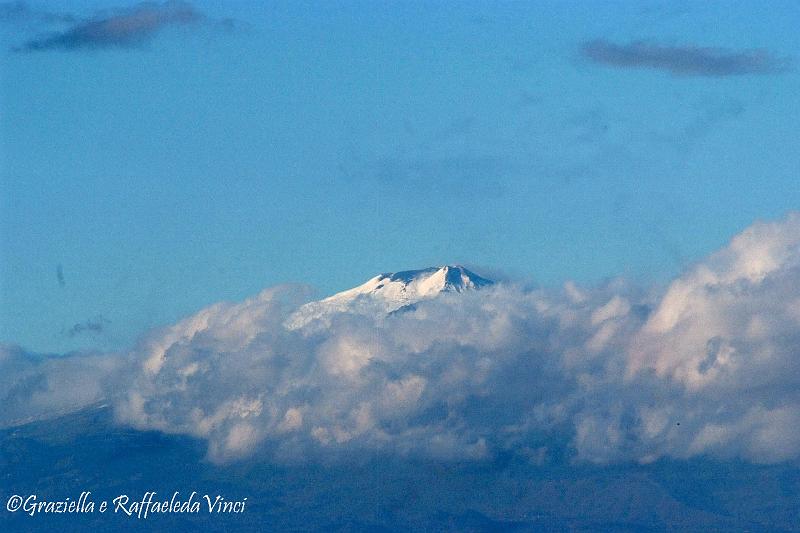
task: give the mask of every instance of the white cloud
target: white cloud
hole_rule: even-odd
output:
[[[505,284],[420,302],[414,310],[378,319],[362,313],[335,312],[323,326],[289,329],[284,325],[302,300],[291,287],[273,288],[239,304],[219,303],[146,338],[127,356],[70,357],[53,362],[21,363],[22,355],[0,355],[0,365],[28,387],[0,378],[1,397],[12,399],[19,419],[29,400],[35,416],[51,409],[76,408],[118,391],[114,400],[119,420],[139,428],[191,435],[208,441],[209,458],[222,462],[258,454],[271,460],[305,461],[320,457],[356,457],[365,450],[442,459],[481,460],[510,451],[538,464],[560,457],[599,463],[625,461],[650,462],[662,457],[685,458],[701,455],[771,462],[800,458],[800,359],[800,214],[781,221],[753,225],[720,250],[679,277],[660,295],[615,280],[594,289],[569,283],[560,291],[527,291]],[[82,384],[80,392],[67,386],[72,378]]]

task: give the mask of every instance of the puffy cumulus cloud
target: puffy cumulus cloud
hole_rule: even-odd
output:
[[[595,341],[598,353],[631,332],[621,315],[632,311],[620,303],[625,297],[606,289],[596,290],[578,305],[561,297],[522,291],[512,286],[499,286],[489,290],[441,296],[404,313],[389,315],[339,312],[327,318],[325,329],[311,322],[305,328],[286,328],[286,318],[296,311],[290,287],[270,290],[239,304],[217,304],[144,340],[133,356],[141,365],[125,396],[116,407],[120,420],[141,428],[188,434],[209,440],[209,457],[220,462],[259,451],[288,462],[319,454],[338,458],[363,449],[447,459],[482,458],[531,440],[531,435],[554,431],[567,420],[557,413],[576,391],[576,372],[601,369],[608,361],[577,356],[595,333],[590,326],[601,299],[615,302],[602,319],[603,341]],[[614,286],[612,291],[624,292],[624,287]]]
[[[800,409],[800,312],[800,215],[792,214],[779,223],[756,223],[733,239],[728,246],[699,264],[671,284],[652,314],[628,346],[627,384],[637,384],[646,376],[668,390],[663,407],[678,410],[671,418],[683,420],[680,432],[674,428],[671,433],[657,432],[647,440],[671,455],[684,456],[706,453],[741,456],[757,461],[777,461],[800,455],[800,431],[796,430]]]
[[[644,367],[651,368],[660,376],[667,376],[693,389],[709,387],[753,387],[765,381],[772,382],[791,368],[793,378],[800,378],[793,348],[799,339],[800,301],[796,286],[800,276],[800,215],[793,214],[782,223],[756,223],[732,240],[729,246],[699,264],[688,273],[673,282],[632,346],[630,371],[634,372]]]
[[[117,420],[135,427],[189,435],[208,441],[208,458],[219,463],[254,456],[271,461],[353,460],[366,452],[437,459],[482,461],[513,454],[537,464],[556,461],[639,462],[707,456],[773,463],[800,458],[800,366],[797,355],[800,327],[800,215],[791,215],[781,222],[757,223],[733,239],[727,247],[694,266],[663,290],[643,290],[618,279],[590,289],[569,283],[559,290],[524,290],[509,283],[428,300],[405,312],[388,315],[340,310],[294,329],[285,326],[305,298],[295,287],[273,288],[241,303],[220,303],[148,336],[119,364],[129,364],[121,381],[118,372],[98,371],[78,398],[63,398],[65,404],[83,405],[113,388]],[[0,387],[5,397],[21,398],[38,393],[40,406],[59,402],[56,383],[43,387],[28,377],[16,393]],[[20,376],[49,375],[20,365],[11,355],[11,370]],[[75,368],[93,367],[88,358],[75,358]],[[98,369],[109,360],[101,356]]]

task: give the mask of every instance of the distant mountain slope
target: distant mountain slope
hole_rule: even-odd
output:
[[[366,453],[359,461],[342,463],[277,464],[257,458],[233,465],[216,465],[203,460],[206,443],[183,436],[136,430],[116,424],[109,406],[97,406],[70,415],[0,431],[0,476],[4,507],[0,512],[0,531],[215,531],[692,531],[800,531],[797,514],[800,503],[800,469],[798,464],[758,465],[697,460],[615,465],[537,464],[511,457],[499,457],[493,462],[434,462]],[[29,514],[6,512],[5,501],[13,494],[37,494],[40,499],[78,498],[84,489],[92,492],[91,499],[97,503],[124,494],[140,500],[147,491],[156,491],[160,501],[179,491],[184,500],[193,491],[235,499],[248,498],[246,513],[235,515],[153,513],[144,521],[115,512],[79,514]]]

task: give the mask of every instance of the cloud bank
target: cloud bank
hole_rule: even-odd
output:
[[[734,51],[722,48],[690,46],[669,46],[646,41],[637,41],[621,45],[602,39],[596,39],[583,44],[581,51],[584,57],[596,63],[618,68],[646,68],[665,71],[677,76],[706,76],[719,77],[752,74],[772,74],[785,71],[790,67],[786,59],[777,58],[765,50],[756,50]]]
[[[130,367],[125,358],[117,354],[86,353],[61,355],[31,353],[14,346],[0,345],[0,397],[3,407],[0,417],[0,427],[14,426],[37,420],[66,414],[106,400],[111,397],[114,390],[121,386],[121,378]]]
[[[337,313],[328,322],[291,330],[283,325],[302,300],[294,287],[273,288],[241,303],[218,303],[174,325],[152,333],[127,355],[77,356],[31,360],[8,348],[0,357],[0,400],[14,408],[0,420],[4,425],[42,413],[111,398],[119,422],[139,428],[188,435],[208,441],[208,458],[219,463],[254,456],[277,462],[357,459],[364,451],[440,460],[483,461],[512,454],[534,462],[647,463],[661,458],[684,459],[701,456],[769,463],[800,459],[800,279],[800,213],[778,222],[756,223],[660,291],[638,288],[619,280],[587,289],[569,283],[559,290],[525,290],[507,283],[468,293],[444,295],[418,304],[413,311],[389,316]],[[78,391],[68,376],[78,376]],[[28,402],[35,412],[24,414]]]
[[[31,40],[15,50],[30,52],[57,49],[68,50],[89,49],[137,46],[150,39],[163,29],[170,26],[185,26],[202,22],[206,18],[190,4],[179,1],[168,1],[163,3],[143,2],[129,8],[121,9],[76,22],[64,30]]]

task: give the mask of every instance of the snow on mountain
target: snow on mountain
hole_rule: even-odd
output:
[[[458,293],[491,285],[493,281],[481,277],[460,265],[448,265],[417,270],[381,274],[354,288],[336,294],[322,300],[305,304],[288,319],[285,325],[290,329],[297,329],[317,320],[324,319],[337,312],[350,312],[361,314],[372,312],[376,313],[389,314],[407,309],[412,309],[417,302],[435,297],[443,293]]]

